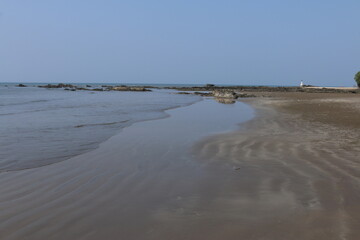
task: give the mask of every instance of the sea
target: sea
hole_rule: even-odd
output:
[[[201,100],[201,97],[192,95],[180,95],[171,90],[163,90],[155,89],[151,92],[81,91],[64,91],[64,89],[49,89],[36,87],[45,83],[26,84],[28,87],[17,87],[15,83],[0,83],[0,172],[15,171],[39,167],[63,161],[96,148],[100,144],[123,129],[137,122],[168,117],[166,110],[190,105]],[[97,87],[101,84],[92,84],[92,87]],[[84,83],[76,86],[88,85]],[[113,85],[103,83],[100,85]]]

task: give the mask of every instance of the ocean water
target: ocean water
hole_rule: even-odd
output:
[[[62,161],[95,148],[102,142],[121,131],[121,129],[136,122],[166,117],[165,110],[188,105],[200,100],[199,96],[194,96],[174,94],[172,91],[158,90],[151,92],[102,92],[80,91],[73,92],[60,89],[46,89],[34,87],[21,88],[13,85],[0,84],[0,171],[12,171],[38,167]]]

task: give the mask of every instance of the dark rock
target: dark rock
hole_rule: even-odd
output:
[[[60,83],[56,85],[53,84],[49,84],[41,86],[37,86],[39,87],[44,88],[73,88],[77,87],[71,84],[66,84]]]
[[[17,87],[28,87],[26,85],[22,84],[18,84]]]
[[[256,96],[252,94],[248,94],[240,93],[242,94],[237,94],[237,97],[240,98],[249,98],[256,97]]]
[[[91,89],[80,87],[75,87],[76,90],[91,90]]]

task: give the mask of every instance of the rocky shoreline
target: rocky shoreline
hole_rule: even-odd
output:
[[[81,87],[76,85],[59,83],[60,84],[54,84],[40,85],[37,87],[50,89],[55,88],[59,88],[70,91],[84,90],[87,91],[130,91],[143,92],[147,92],[151,91],[150,89],[143,87],[136,87],[123,85],[115,86],[102,85],[102,86],[98,88],[94,88],[93,89],[91,85],[86,85],[86,87]],[[24,85],[19,83],[18,87],[27,87]]]
[[[324,88],[302,87],[282,87],[260,86],[210,86],[204,85],[206,86],[192,87],[165,87],[165,89],[171,89],[181,91],[193,91],[197,92],[204,91],[213,91],[218,90],[223,91],[246,92],[295,92],[318,93],[360,93],[360,89],[350,89],[330,88],[322,87]]]
[[[170,89],[179,91],[178,94],[192,94],[199,95],[205,97],[214,97],[218,102],[223,103],[234,103],[236,99],[241,98],[269,97],[273,97],[277,95],[290,94],[332,94],[338,94],[353,95],[360,94],[360,89],[344,88],[329,88],[299,87],[279,87],[257,86],[233,86],[227,87],[219,86],[208,85],[200,87],[167,87],[164,89]]]

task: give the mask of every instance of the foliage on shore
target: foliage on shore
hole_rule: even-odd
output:
[[[356,82],[358,87],[360,88],[360,71],[356,73],[354,78]]]

